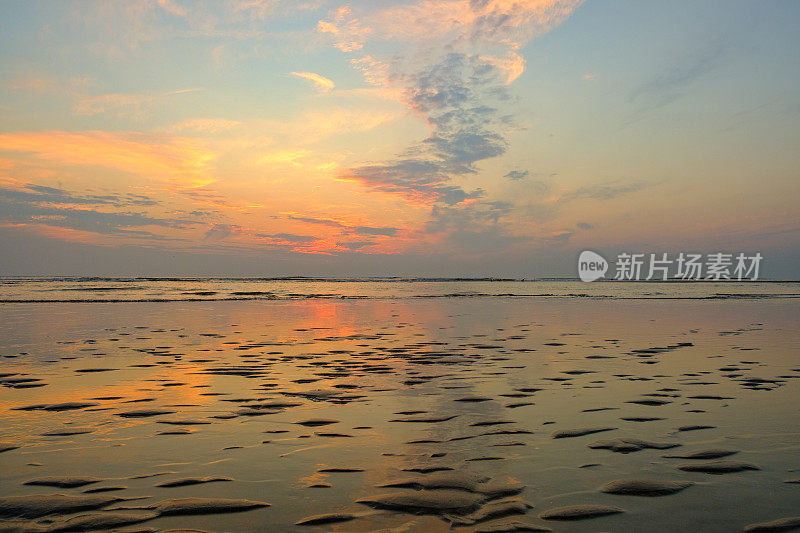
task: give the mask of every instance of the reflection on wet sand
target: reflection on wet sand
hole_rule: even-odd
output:
[[[207,531],[320,530],[355,531],[505,531],[688,530],[725,531],[789,526],[797,513],[798,387],[800,364],[796,359],[798,303],[793,300],[729,301],[626,301],[534,300],[496,298],[407,300],[38,304],[4,304],[0,338],[1,454],[0,531],[81,531],[122,528],[126,531],[164,531],[187,528]]]

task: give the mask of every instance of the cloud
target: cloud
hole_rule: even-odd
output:
[[[361,235],[388,236],[393,236],[397,234],[398,228],[390,227],[378,227],[360,226],[356,226],[352,228],[354,233]]]
[[[187,13],[186,8],[178,3],[176,0],[157,0],[158,5],[165,11],[174,15],[178,16],[185,17]]]
[[[141,229],[145,227],[154,227],[178,230],[187,230],[199,225],[197,221],[189,219],[165,218],[156,217],[134,212],[99,211],[101,207],[136,205],[137,197],[133,195],[123,196],[112,195],[100,196],[76,195],[63,190],[49,187],[30,185],[24,191],[0,187],[0,222],[29,226],[46,226],[78,231],[90,234],[111,235],[161,240],[173,238]]]
[[[448,185],[449,175],[444,167],[446,163],[411,158],[397,160],[382,164],[366,165],[349,169],[345,175],[341,175],[339,179],[358,181],[373,190],[401,195],[410,200],[426,204],[440,202],[450,205],[460,203],[466,200],[480,198],[485,194],[481,188],[468,192],[455,185]]]
[[[370,131],[402,116],[396,111],[363,106],[355,110],[337,106],[327,107],[306,111],[292,121],[264,120],[249,120],[240,128],[232,124],[230,129],[236,127],[235,136],[228,136],[221,145],[230,149],[268,148],[272,151],[276,145],[282,147],[282,151],[288,153],[294,151],[307,150],[315,143],[327,138],[340,136],[346,133]],[[182,124],[187,129],[199,131],[200,124]],[[169,133],[181,132],[175,125],[166,130]]]
[[[49,95],[52,99],[66,97],[72,101],[72,112],[77,115],[90,116],[113,113],[116,117],[132,119],[142,119],[151,114],[152,108],[159,104],[167,103],[176,96],[199,92],[200,88],[190,88],[158,92],[122,93],[103,93],[97,94],[92,92],[97,82],[92,76],[72,76],[40,75],[25,75],[5,81],[0,81],[0,86],[29,94]]]
[[[33,184],[28,184],[19,189],[0,187],[0,197],[10,201],[21,202],[27,202],[38,205],[110,205],[116,207],[143,206],[151,206],[158,205],[157,201],[146,195],[130,194],[108,194],[102,195],[86,194],[82,195],[73,193],[63,189]]]
[[[165,129],[166,132],[174,134],[186,131],[203,134],[215,134],[220,133],[234,129],[242,125],[241,121],[219,118],[197,118],[184,120]]]
[[[509,229],[508,220],[515,208],[510,202],[495,201],[451,206],[435,205],[432,210],[431,218],[425,225],[422,232],[435,238],[441,252],[472,255],[492,254],[531,241],[530,237],[516,234]]]
[[[600,184],[583,186],[566,193],[561,196],[561,201],[580,199],[607,200],[611,200],[621,196],[639,191],[647,187],[647,184],[643,182],[635,182],[627,184],[616,184],[612,183],[606,184]]]
[[[400,228],[392,227],[377,227],[347,224],[337,220],[325,218],[319,218],[303,216],[299,216],[295,214],[289,214],[285,216],[287,219],[315,225],[320,225],[335,228],[343,229],[347,233],[352,233],[362,235],[385,236],[395,236]]]
[[[565,20],[581,2],[580,0],[423,0],[394,6],[356,16],[348,6],[339,8],[333,12],[329,20],[320,23],[319,30],[331,34],[339,48],[345,51],[361,49],[370,39],[393,40],[417,42],[441,41],[450,43],[497,44],[513,50],[532,38],[548,31]]]
[[[461,206],[434,206],[432,210],[432,219],[425,224],[424,231],[429,234],[434,234],[471,227],[484,226],[488,224],[496,225],[501,218],[511,213],[513,206],[510,202],[484,202],[486,203]]]
[[[318,240],[318,238],[313,236],[292,234],[290,233],[283,233],[271,234],[257,233],[256,237],[262,238],[293,244],[303,244],[312,242]]]
[[[73,109],[76,114],[83,115],[96,115],[116,111],[118,116],[136,118],[141,117],[145,111],[145,107],[173,96],[195,92],[200,89],[184,89],[160,93],[113,93],[93,95],[83,95],[78,97]]]
[[[542,180],[529,180],[524,183],[530,188],[530,189],[540,195],[544,195],[550,192],[552,188],[552,184],[550,182]]]
[[[240,41],[261,38],[266,34],[265,21],[272,20],[318,9],[324,0],[299,0],[288,2],[277,0],[196,0],[189,2],[174,0],[138,0],[130,2],[109,2],[105,0],[94,0],[70,6],[69,16],[75,24],[80,24],[87,34],[87,39],[93,39],[87,47],[89,51],[118,59],[127,53],[140,51],[142,44],[160,41],[176,36],[205,37],[217,40],[223,38]]]
[[[297,221],[313,224],[339,228],[341,227],[345,227],[343,223],[330,219],[324,219],[309,217],[292,215],[288,215],[286,218]]]
[[[629,95],[628,101],[638,105],[629,122],[637,119],[644,113],[651,110],[666,106],[681,98],[684,90],[705,76],[719,67],[727,52],[725,48],[720,46],[709,46],[704,49],[694,50],[657,73],[649,80],[638,87]]]
[[[178,185],[190,187],[205,185],[215,181],[211,171],[211,162],[218,156],[199,139],[131,132],[84,131],[80,132],[55,131],[38,132],[17,132],[0,134],[0,150],[34,153],[38,158],[66,165],[97,166],[110,168],[134,174],[153,180],[170,182]]]
[[[521,180],[529,176],[529,171],[525,170],[523,171],[517,170],[513,170],[504,175],[504,177],[516,181]]]
[[[552,243],[562,243],[570,241],[574,235],[574,231],[570,230],[558,230],[551,233],[548,240]]]
[[[241,229],[239,226],[226,224],[213,224],[206,232],[204,236],[204,240],[212,240],[216,241],[225,239],[233,233],[237,232]]]
[[[576,225],[577,228],[584,230],[589,230],[594,228],[595,227],[591,224],[586,222],[578,222]]]
[[[327,92],[331,90],[335,87],[335,83],[330,79],[312,72],[291,72],[291,75],[311,81],[320,91]]]
[[[242,213],[248,213],[253,209],[263,207],[259,204],[253,203],[247,204],[237,203],[230,200],[225,196],[212,189],[205,187],[187,188],[179,187],[177,188],[169,188],[168,191],[189,199],[193,203],[197,205],[212,206],[216,208]],[[209,212],[206,214],[216,214],[217,211]]]
[[[362,72],[367,82],[390,92],[411,110],[426,121],[431,130],[430,135],[393,159],[354,166],[341,174],[342,179],[357,181],[372,190],[401,195],[414,202],[453,205],[482,197],[485,193],[479,188],[468,191],[452,182],[459,177],[478,173],[477,163],[505,154],[508,144],[504,134],[511,121],[497,107],[508,98],[504,88],[524,71],[524,60],[517,52],[525,42],[562,22],[581,2],[576,0],[421,0],[416,2],[356,14],[349,8],[339,8],[317,26],[319,31],[330,36],[337,47],[346,52],[357,52],[360,56],[353,59],[353,66]],[[402,53],[380,57],[371,51],[399,45],[403,46]]]
[[[333,12],[331,21],[319,21],[317,28],[319,32],[331,34],[334,38],[335,46],[344,52],[349,52],[360,50],[363,46],[362,41],[373,31],[371,28],[363,26],[357,18],[353,17],[349,6],[343,6],[338,8]]]
[[[336,245],[341,247],[346,248],[352,251],[361,249],[368,246],[372,246],[374,243],[370,241],[353,241],[351,242],[337,242]]]
[[[28,93],[40,94],[51,93],[61,88],[61,86],[55,78],[48,76],[39,75],[35,76],[27,76],[3,81],[1,84],[12,90]]]
[[[504,93],[497,69],[474,55],[453,52],[447,54],[432,65],[423,65],[421,70],[394,75],[404,87],[403,94],[404,103],[411,109],[424,117],[432,130],[430,136],[419,143],[410,147],[399,158],[381,163],[366,164],[348,169],[341,177],[357,181],[374,190],[402,195],[416,202],[453,204],[481,197],[485,193],[479,188],[468,192],[451,183],[455,177],[477,173],[476,162],[504,154],[508,144],[502,134],[503,120],[496,108],[486,104],[491,98]]]

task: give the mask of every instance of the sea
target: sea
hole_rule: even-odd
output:
[[[359,299],[382,299],[486,297],[541,298],[645,299],[691,299],[800,298],[800,281],[677,281],[655,282],[599,281],[587,283],[571,279],[448,278],[361,277],[357,278],[291,277],[236,278],[228,277],[6,277],[0,277],[0,302],[11,303],[34,302],[152,302],[242,300]]]

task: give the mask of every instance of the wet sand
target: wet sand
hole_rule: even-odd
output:
[[[139,303],[30,303],[1,305],[0,346],[0,531],[166,531],[183,528],[205,531],[733,531],[768,531],[800,524],[800,356],[799,299],[718,300],[609,300],[479,297],[405,299]]]

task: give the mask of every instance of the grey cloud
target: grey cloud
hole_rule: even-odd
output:
[[[151,206],[158,205],[158,202],[146,196],[142,195],[127,195],[128,201],[131,205],[144,206]]]
[[[627,101],[634,103],[638,103],[638,107],[633,113],[628,122],[632,122],[640,118],[646,112],[668,105],[681,98],[685,89],[707,74],[718,68],[726,54],[725,48],[721,46],[709,46],[705,50],[695,51],[694,55],[684,57],[660,72],[631,92]]]
[[[504,175],[504,177],[513,180],[521,180],[529,176],[529,171],[525,170],[523,171],[517,170],[513,170]]]
[[[610,200],[627,194],[636,192],[646,188],[646,184],[642,182],[637,182],[633,183],[619,185],[611,184],[601,184],[584,186],[566,193],[561,200],[572,200],[585,198],[599,200]]]
[[[303,243],[312,242],[318,240],[316,237],[303,235],[299,235],[287,233],[267,234],[259,233],[255,235],[260,238],[277,239],[294,243],[299,244]]]
[[[186,241],[186,239],[163,236],[144,230],[134,230],[122,228],[118,228],[115,233],[118,235],[125,236],[148,239],[154,241],[166,241],[173,242]]]
[[[464,131],[451,134],[442,134],[429,138],[424,142],[432,144],[437,154],[450,165],[449,171],[455,173],[462,174],[475,172],[474,163],[484,159],[495,157],[505,153],[507,145],[505,139],[498,134],[485,131],[475,132]]]
[[[157,226],[178,229],[185,229],[198,223],[192,220],[151,217],[141,213],[129,212],[104,212],[96,211],[88,206],[99,206],[122,207],[134,205],[153,205],[157,203],[146,196],[133,194],[83,195],[62,189],[28,183],[23,189],[15,189],[0,187],[0,220],[16,223],[39,224],[101,234],[146,238],[154,240],[183,240],[163,236],[144,230],[131,228],[145,226]],[[87,206],[83,209],[63,206],[64,204]]]
[[[424,115],[434,130],[429,137],[410,147],[395,159],[380,163],[365,164],[349,170],[348,177],[359,179],[365,185],[375,190],[400,194],[415,199],[451,205],[482,197],[485,193],[479,188],[468,192],[452,182],[455,177],[477,173],[477,162],[504,154],[507,149],[507,141],[502,134],[502,128],[507,126],[508,117],[486,103],[506,95],[501,73],[495,66],[478,56],[452,52],[422,66],[394,63],[391,78],[404,89],[405,101],[410,108]]]
[[[586,222],[578,222],[576,225],[577,228],[584,230],[589,230],[594,228],[595,227],[591,224]]]
[[[336,242],[337,246],[341,246],[350,250],[356,250],[360,249],[364,247],[373,245],[375,243],[368,241],[356,241],[354,242]]]
[[[463,191],[460,187],[449,186],[447,187],[440,187],[436,188],[436,192],[440,195],[440,201],[446,204],[451,205],[458,204],[466,200],[480,198],[485,196],[485,191],[481,187],[470,192]]]
[[[292,215],[288,215],[287,218],[293,220],[308,223],[328,226],[333,227],[344,227],[343,224],[333,220],[312,218],[313,217],[303,217]]]
[[[562,231],[550,237],[550,241],[555,243],[559,243],[568,242],[574,235],[574,231]]]
[[[391,227],[387,227],[383,228],[377,227],[360,226],[353,228],[354,233],[362,235],[389,236],[393,236],[397,234],[398,228]]]
[[[447,241],[461,251],[469,253],[494,253],[503,251],[516,244],[529,240],[528,237],[517,236],[508,234],[502,227],[497,226],[482,227],[478,226],[460,227],[447,236]]]
[[[540,180],[533,180],[527,182],[528,186],[534,191],[539,194],[543,195],[549,193],[552,189],[552,185],[548,182]]]
[[[508,202],[484,202],[479,204],[463,206],[442,206],[434,205],[431,214],[431,220],[427,222],[424,229],[425,233],[434,234],[449,231],[460,232],[469,227],[484,227],[497,224],[499,219],[511,213],[514,205]]]
[[[513,213],[516,220],[523,218],[540,221],[551,219],[557,210],[553,204],[534,204],[518,206],[506,201],[487,201],[483,200],[474,203],[454,205],[433,205],[431,213],[431,218],[424,227],[423,233],[441,235],[444,243],[460,252],[469,253],[496,253],[524,243],[534,243],[534,238],[527,236],[514,234],[509,225]],[[552,242],[568,240],[571,235],[560,235],[547,239]]]
[[[34,184],[28,184],[22,189],[15,189],[0,187],[0,198],[18,202],[38,204],[66,204],[89,205],[111,205],[117,207],[158,205],[156,201],[147,196],[131,194],[81,195],[63,189]]]
[[[631,99],[650,97],[660,97],[666,93],[672,93],[690,85],[699,78],[716,68],[722,54],[720,49],[714,49],[702,55],[691,58],[686,58],[682,61],[674,64],[656,75],[648,82],[644,84],[631,94]]]
[[[522,219],[523,218],[540,223],[546,222],[555,218],[559,215],[560,210],[560,206],[552,202],[542,202],[538,203],[534,203],[518,206],[517,211]]]
[[[79,209],[63,207],[42,206],[35,202],[25,201],[19,196],[15,196],[15,200],[11,201],[4,195],[0,194],[0,220],[16,223],[35,224],[41,224],[102,234],[113,235],[145,235],[159,238],[149,232],[135,231],[128,229],[133,227],[150,226],[167,227],[177,229],[185,229],[199,223],[191,220],[161,218],[151,217],[143,214],[127,212],[123,213],[101,212],[88,209]]]
[[[344,233],[353,233],[363,235],[386,236],[394,236],[400,228],[390,227],[352,226],[350,226],[334,220],[300,216],[292,215],[287,215],[287,219],[313,224],[322,225],[330,227],[341,228]]]
[[[172,191],[178,194],[186,197],[194,201],[202,203],[216,205],[226,207],[242,207],[232,203],[224,196],[212,190],[205,188],[191,189],[179,188]]]
[[[223,240],[241,228],[239,226],[224,224],[214,224],[207,230],[204,236],[204,240]]]

